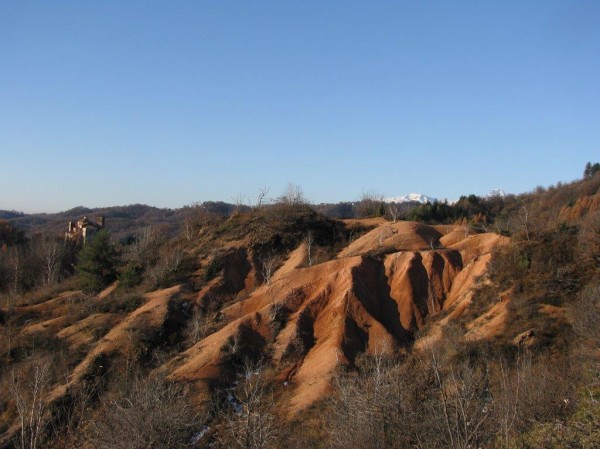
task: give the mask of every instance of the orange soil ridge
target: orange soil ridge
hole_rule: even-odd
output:
[[[468,307],[477,279],[484,274],[493,249],[507,242],[507,238],[492,234],[469,235],[463,226],[429,226],[412,222],[391,223],[381,219],[350,221],[359,225],[374,228],[341,250],[331,261],[307,267],[307,248],[303,243],[282,262],[267,284],[263,280],[259,263],[243,242],[230,243],[222,274],[211,281],[189,301],[192,307],[206,306],[215,301],[233,301],[220,312],[220,328],[159,368],[173,380],[191,382],[201,391],[210,385],[228,378],[231,374],[231,362],[241,355],[255,352],[271,367],[288,392],[289,412],[293,414],[308,407],[326,394],[338,367],[353,364],[359,356],[383,351],[400,352],[413,340],[414,332],[423,327],[428,316],[445,310],[449,314],[416,344],[423,348],[441,335],[441,326],[464,311]],[[76,323],[65,323],[63,315],[71,292],[37,305],[21,307],[23,311],[38,313],[52,311],[50,319],[24,327],[23,333],[50,330],[74,349],[88,351],[72,372],[68,384],[57,388],[51,396],[55,398],[62,396],[69,386],[81,381],[99,361],[117,355],[128,357],[133,348],[132,332],[145,327],[160,328],[167,318],[169,302],[181,292],[181,285],[145,294],[146,302],[122,319],[110,314],[94,314]],[[482,338],[500,328],[504,306],[499,304],[469,330],[470,338]],[[109,328],[105,336],[95,341],[94,330],[100,327]],[[99,295],[97,300],[102,301],[115,289],[115,284]]]
[[[376,227],[341,251],[336,259],[311,267],[304,266],[306,249],[302,246],[293,252],[271,279],[271,283],[246,292],[248,297],[224,309],[222,315],[228,324],[202,340],[165,366],[172,379],[197,382],[216,380],[227,371],[227,363],[238,348],[244,347],[267,354],[278,377],[290,390],[289,411],[293,413],[306,408],[325,394],[338,366],[352,364],[360,354],[373,354],[382,350],[399,350],[412,340],[413,333],[424,325],[427,316],[440,311],[467,307],[477,277],[483,274],[493,248],[506,242],[507,238],[492,234],[465,235],[464,227],[456,226],[433,227],[413,222],[371,222]],[[205,291],[198,296],[199,303],[206,299]],[[247,269],[246,274],[250,277],[256,273]]]

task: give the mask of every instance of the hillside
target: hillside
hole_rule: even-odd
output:
[[[139,206],[137,214],[124,216],[123,232],[162,222],[175,226],[169,233],[147,231],[119,249],[118,280],[99,292],[81,292],[76,276],[22,293],[7,291],[2,295],[0,365],[0,447],[18,447],[20,437],[34,435],[48,447],[117,447],[113,437],[148,438],[150,425],[179,436],[181,443],[139,443],[146,447],[238,447],[239,435],[269,434],[260,447],[408,447],[421,440],[420,447],[591,447],[599,441],[597,365],[600,339],[594,319],[599,316],[600,182],[599,176],[518,196],[487,200],[467,199],[449,209],[415,208],[417,215],[435,212],[446,224],[376,218],[335,220],[319,214],[302,202],[281,203],[224,214],[199,209],[178,223],[181,215]],[[157,422],[134,419],[138,416],[163,416]],[[244,417],[254,419],[251,429],[240,427]],[[116,222],[120,211],[103,211]],[[21,426],[25,415],[36,425]],[[549,394],[527,397],[540,389]],[[131,414],[131,423],[116,417]]]

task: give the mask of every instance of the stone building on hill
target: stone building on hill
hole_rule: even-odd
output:
[[[97,232],[104,228],[105,222],[104,216],[97,216],[94,221],[85,216],[76,222],[68,222],[68,231],[65,235],[65,239],[78,241],[83,244]]]

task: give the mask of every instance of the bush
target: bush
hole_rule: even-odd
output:
[[[131,313],[142,305],[145,301],[143,296],[136,294],[127,294],[122,296],[112,296],[103,300],[100,304],[99,311],[103,313]]]
[[[142,280],[141,268],[137,266],[132,264],[128,264],[118,275],[119,285],[127,290],[128,290],[140,284]]]
[[[171,383],[160,377],[143,380],[139,378],[124,381],[101,401],[98,418],[92,421],[86,431],[86,440],[96,449],[130,448],[171,449],[189,447],[194,432],[202,428],[204,423],[181,386]]]

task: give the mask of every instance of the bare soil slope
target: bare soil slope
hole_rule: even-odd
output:
[[[225,324],[221,329],[200,341],[164,367],[174,379],[201,382],[217,382],[228,377],[242,354],[255,355],[273,368],[290,393],[290,412],[303,409],[322,397],[329,387],[331,379],[339,365],[352,365],[361,354],[402,350],[413,338],[414,332],[423,326],[428,315],[466,304],[477,277],[483,274],[491,249],[507,240],[495,234],[465,235],[464,231],[445,226],[442,230],[452,234],[452,245],[446,248],[442,244],[443,234],[433,227],[411,222],[379,222],[375,228],[340,251],[335,259],[310,267],[305,266],[305,245],[294,251],[269,283],[245,292],[246,298],[223,309],[220,315]],[[202,291],[196,300],[205,302],[207,293]],[[241,286],[250,284],[240,280],[236,283]]]
[[[379,219],[353,222],[347,226],[361,226],[368,231],[337,252],[327,261],[309,267],[306,241],[287,253],[267,280],[263,260],[244,239],[224,241],[218,261],[220,268],[217,275],[207,280],[199,290],[180,284],[146,294],[134,308],[125,312],[99,308],[115,294],[118,285],[113,285],[91,300],[92,312],[80,316],[72,313],[73,304],[82,301],[78,292],[67,292],[40,303],[17,307],[23,321],[18,338],[53,338],[79,356],[65,384],[54,385],[50,400],[59,401],[73,388],[114,366],[126,367],[130,360],[152,356],[153,347],[160,346],[184,349],[148,363],[173,380],[189,383],[201,396],[215,386],[229,386],[245,363],[260,363],[272,370],[287,401],[287,411],[292,415],[323,399],[339,367],[354,365],[360,357],[383,352],[398,353],[406,350],[414,339],[414,334],[425,325],[428,316],[442,312],[448,315],[437,326],[461,315],[468,306],[475,285],[484,273],[492,250],[508,240],[495,234],[470,235],[460,226],[429,226],[414,222],[389,222]],[[469,338],[478,338],[496,331],[501,327],[505,306],[500,304],[471,325]],[[198,310],[211,319],[207,330],[198,341],[182,343],[190,317]],[[216,264],[216,256],[204,257],[197,262],[205,267]],[[427,338],[439,336],[433,328]],[[198,279],[203,271],[199,269],[192,275]]]

